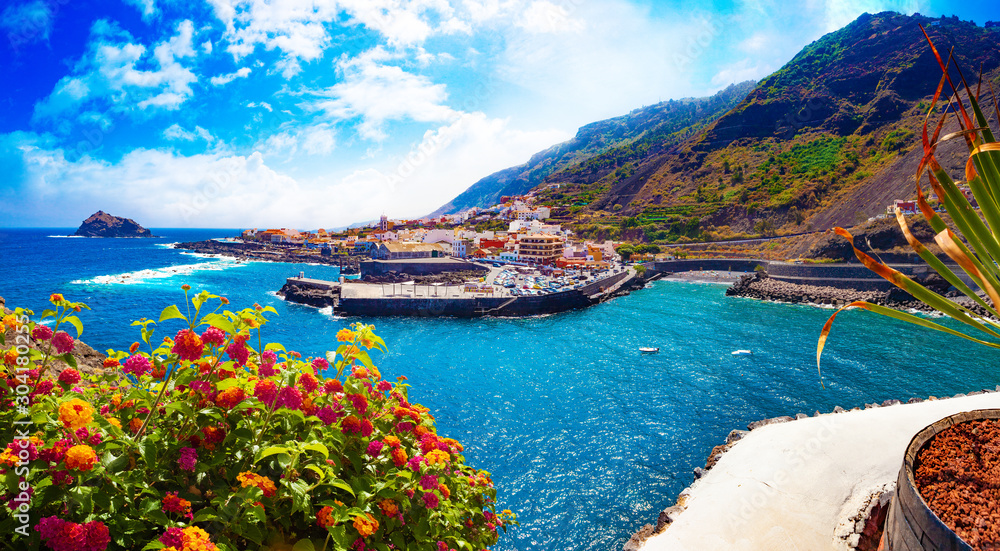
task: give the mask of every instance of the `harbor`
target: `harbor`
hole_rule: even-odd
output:
[[[410,316],[425,317],[440,316],[469,318],[486,316],[515,317],[544,315],[591,306],[643,286],[646,280],[634,267],[619,266],[596,272],[556,271],[546,275],[533,268],[496,265],[475,265],[489,271],[482,277],[462,284],[405,282],[397,283],[367,283],[350,280],[328,281],[306,278],[304,273],[287,279],[279,294],[289,301],[317,307],[332,307],[335,314],[346,316]],[[379,268],[363,263],[362,271]]]

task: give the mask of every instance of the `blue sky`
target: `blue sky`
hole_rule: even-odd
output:
[[[2,0],[0,10],[0,67],[6,81],[0,94],[0,226],[71,227],[99,209],[154,227],[337,227],[386,215],[399,218],[424,216],[491,172],[525,162],[534,153],[571,137],[579,126],[667,99],[709,95],[731,83],[765,76],[784,64],[805,45],[866,12],[890,10],[936,16],[953,14],[978,23],[1000,18],[1000,10],[984,2],[921,0],[680,1],[616,0]]]

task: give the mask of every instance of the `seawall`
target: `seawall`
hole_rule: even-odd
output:
[[[632,271],[625,271],[602,280],[591,283],[579,289],[574,289],[538,296],[500,297],[405,297],[352,297],[344,291],[334,309],[338,314],[349,316],[389,316],[434,317],[442,316],[467,318],[484,316],[507,317],[519,317],[545,315],[589,306],[615,296],[619,289],[636,276]]]

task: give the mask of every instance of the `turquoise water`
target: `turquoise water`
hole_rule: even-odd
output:
[[[157,316],[164,305],[182,301],[181,283],[227,295],[235,306],[272,305],[280,312],[264,335],[310,356],[335,347],[334,333],[352,321],[373,322],[390,349],[374,358],[387,379],[405,374],[413,385],[411,399],[432,408],[441,433],[464,442],[468,463],[492,472],[503,504],[519,513],[522,523],[495,548],[506,550],[615,550],[643,523],[651,522],[692,480],[691,472],[731,430],[761,418],[859,406],[867,402],[953,394],[995,386],[999,379],[987,350],[967,349],[965,343],[863,312],[845,312],[838,319],[824,357],[825,390],[820,386],[815,365],[815,340],[831,310],[725,297],[724,286],[665,282],[588,309],[539,318],[470,320],[417,318],[337,319],[318,309],[285,303],[273,295],[287,277],[304,270],[309,277],[336,278],[335,267],[264,263],[241,264],[192,256],[163,246],[170,242],[233,235],[226,230],[155,230],[161,240],[64,239],[48,237],[64,230],[0,230],[0,254],[5,270],[0,289],[9,304],[41,309],[51,291],[88,303],[95,311],[84,313],[85,340],[96,348],[123,347],[137,338],[130,319]],[[660,347],[660,354],[642,356],[636,349],[643,346]],[[735,349],[752,349],[753,356],[731,356]]]

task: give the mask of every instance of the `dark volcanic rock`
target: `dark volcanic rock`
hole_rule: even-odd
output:
[[[98,211],[85,220],[73,235],[89,237],[154,237],[151,232],[131,219],[122,218],[111,215],[102,211]]]

